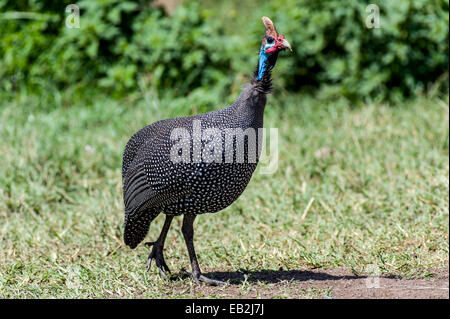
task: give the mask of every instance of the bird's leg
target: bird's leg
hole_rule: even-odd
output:
[[[196,215],[184,215],[182,230],[183,235],[186,242],[187,247],[191,263],[192,271],[192,276],[195,283],[200,284],[200,282],[204,282],[207,284],[217,286],[225,285],[225,283],[221,281],[217,280],[210,279],[202,275],[200,270],[195,251],[193,243],[193,238],[194,234],[193,225]]]
[[[156,265],[160,272],[161,276],[167,279],[166,270],[170,275],[170,270],[167,265],[164,259],[163,252],[164,243],[173,217],[174,216],[166,215],[165,223],[158,238],[156,242],[149,242],[144,244],[148,246],[153,246],[150,254],[147,261],[147,270],[149,270],[151,266],[152,260],[155,259]]]

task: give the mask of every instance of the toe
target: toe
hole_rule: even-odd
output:
[[[209,285],[216,286],[222,286],[226,285],[226,283],[222,281],[218,280],[211,279],[206,277],[202,275],[201,275],[199,279],[203,282]]]
[[[222,281],[211,279],[206,277],[202,275],[197,276],[193,275],[192,277],[195,283],[199,285],[200,285],[202,281],[204,283],[211,286],[222,286],[226,285],[226,283]]]
[[[149,255],[149,259],[148,257],[146,265],[147,271],[148,271],[150,270],[152,261],[152,259]]]

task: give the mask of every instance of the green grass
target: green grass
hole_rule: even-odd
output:
[[[230,207],[219,213],[199,216],[195,225],[195,242],[201,268],[205,272],[247,272],[251,277],[255,272],[314,268],[347,268],[356,273],[364,272],[368,264],[376,264],[384,274],[426,277],[435,267],[448,267],[449,126],[448,101],[421,99],[392,107],[374,104],[352,109],[345,101],[324,102],[305,97],[276,94],[270,97],[266,110],[265,127],[279,127],[279,169],[272,175],[255,174],[243,195]],[[142,245],[132,251],[122,244],[123,210],[121,183],[121,158],[125,143],[132,134],[145,125],[163,118],[193,113],[190,100],[159,101],[152,98],[119,102],[103,98],[93,98],[91,105],[49,105],[44,112],[35,98],[27,97],[19,102],[0,102],[0,242],[0,298],[148,297],[219,297],[224,288],[209,289],[208,294],[196,289],[190,279],[167,282],[161,279],[155,269],[145,272],[145,264],[149,249]],[[165,252],[166,261],[174,273],[191,269],[181,230],[181,218],[176,218],[168,235]],[[235,286],[235,296],[240,297],[251,289],[273,289],[273,283],[245,281]],[[309,296],[328,295],[328,291],[291,291],[288,285],[279,291],[279,297],[290,297],[300,293]],[[150,228],[148,239],[155,240],[162,226],[163,216],[159,216]]]

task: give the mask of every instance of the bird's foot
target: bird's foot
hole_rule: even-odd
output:
[[[147,261],[147,271],[149,271],[151,267],[152,261],[154,259],[161,275],[164,279],[168,279],[166,272],[170,275],[171,274],[170,270],[165,261],[163,255],[163,247],[156,242],[152,243],[145,243],[145,245],[149,246],[153,246],[150,254]]]
[[[222,286],[226,285],[226,283],[222,281],[208,278],[200,274],[200,275],[195,276],[195,275],[192,276],[195,283],[199,285],[203,282],[204,283],[208,285],[215,286]]]

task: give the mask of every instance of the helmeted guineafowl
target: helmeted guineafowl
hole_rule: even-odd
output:
[[[223,284],[222,282],[204,277],[200,271],[193,244],[193,223],[198,214],[218,212],[233,203],[241,194],[249,182],[258,162],[260,153],[261,132],[266,96],[271,90],[271,71],[277,60],[279,51],[290,48],[288,41],[277,32],[270,18],[262,17],[266,31],[260,49],[258,64],[251,81],[233,104],[220,110],[193,116],[161,120],[138,131],[128,142],[124,150],[122,173],[125,210],[124,240],[126,245],[135,248],[146,236],[150,223],[162,212],[167,216],[159,238],[154,242],[147,244],[153,245],[147,264],[148,269],[154,258],[162,276],[166,277],[165,271],[170,272],[163,256],[164,242],[173,217],[184,214],[182,232],[185,239],[192,267],[192,277],[196,283],[204,282],[213,285]]]

